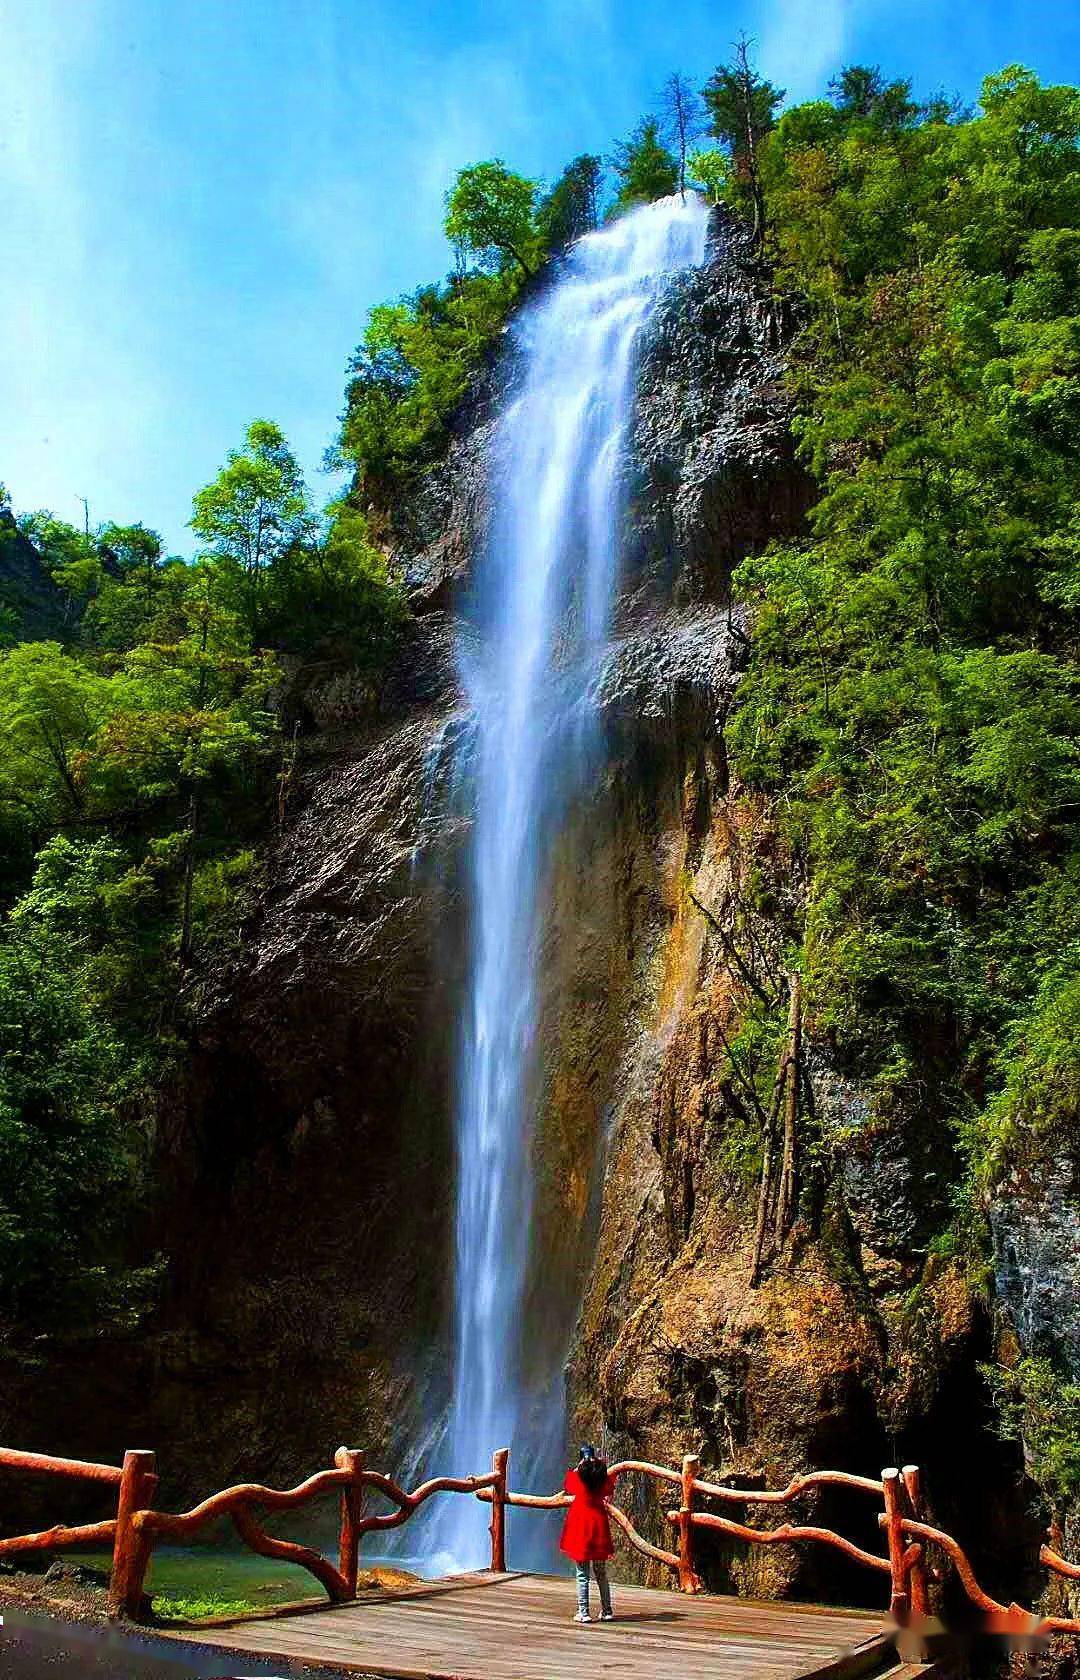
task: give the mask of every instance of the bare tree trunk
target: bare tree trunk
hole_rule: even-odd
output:
[[[763,1153],[750,1281],[750,1287],[757,1287],[766,1257],[766,1250],[771,1226],[773,1240],[768,1245],[769,1254],[781,1244],[789,1226],[794,1205],[797,1175],[797,1127],[801,1030],[801,981],[797,974],[790,977],[790,997],[787,1041],[779,1063],[771,1103],[764,1130]],[[779,1179],[775,1179],[774,1167],[777,1139],[777,1125],[782,1104],[784,1109],[784,1134]]]
[[[185,973],[190,961],[192,942],[193,881],[199,818],[199,803],[197,789],[193,789],[189,807],[189,830],[185,853],[182,889],[181,926],[178,956],[178,965],[181,976]]]
[[[749,1286],[755,1287],[759,1281],[764,1258],[764,1249],[771,1195],[772,1165],[774,1145],[773,1129],[771,1125],[765,1133],[754,1246]]]
[[[795,1201],[797,1165],[797,1129],[801,1024],[801,982],[798,974],[793,974],[791,980],[783,1157],[776,1211],[775,1234],[777,1245],[782,1242],[789,1228]]]
[[[789,1052],[786,1047],[779,1063],[768,1114],[765,1119],[762,1167],[750,1283],[752,1288],[757,1285],[765,1258],[765,1246],[774,1195],[774,1181],[773,1165],[776,1143],[776,1130],[781,1101],[786,1088]]]

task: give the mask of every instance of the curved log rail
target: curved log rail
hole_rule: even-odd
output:
[[[853,1542],[831,1530],[823,1527],[792,1524],[786,1522],[773,1529],[756,1529],[727,1518],[707,1513],[695,1513],[693,1517],[694,1526],[719,1531],[748,1543],[764,1545],[813,1541],[833,1546],[861,1564],[888,1574],[892,1573],[889,1559],[866,1551]],[[668,1521],[676,1525],[680,1520],[680,1511],[667,1512]]]
[[[336,1468],[316,1473],[290,1490],[277,1490],[255,1483],[240,1484],[211,1496],[186,1512],[175,1514],[162,1513],[147,1509],[138,1511],[135,1521],[139,1529],[151,1534],[181,1541],[193,1537],[210,1523],[243,1507],[254,1505],[266,1511],[278,1511],[298,1507],[326,1490],[343,1488],[352,1479],[348,1472]]]
[[[675,1570],[680,1566],[678,1557],[647,1540],[634,1526],[627,1514],[612,1501],[604,1501],[610,1516],[627,1536],[634,1550]],[[506,1491],[504,1505],[533,1509],[560,1509],[569,1507],[572,1502],[571,1496],[562,1491],[548,1495],[529,1495]],[[477,1491],[477,1497],[485,1502],[495,1504],[493,1491]],[[631,1468],[643,1470],[647,1467],[640,1464],[624,1465],[613,1466],[611,1474]],[[660,1470],[664,1479],[681,1480],[677,1474]]]
[[[366,1533],[399,1527],[430,1497],[441,1492],[476,1493],[487,1490],[490,1498],[506,1480],[497,1467],[486,1476],[432,1478],[409,1493],[385,1474],[364,1469],[362,1453],[342,1447],[335,1456],[335,1468],[316,1473],[290,1490],[276,1490],[257,1483],[240,1484],[212,1496],[184,1513],[170,1514],[147,1509],[137,1510],[131,1518],[133,1569],[117,1598],[117,1612],[136,1617],[141,1604],[146,1571],[154,1542],[161,1538],[180,1540],[191,1538],[210,1524],[228,1515],[241,1540],[257,1554],[305,1568],[320,1583],[332,1603],[346,1603],[356,1598],[360,1542]],[[254,1512],[278,1512],[299,1507],[329,1491],[338,1491],[342,1504],[338,1565],[312,1548],[269,1535]],[[398,1507],[392,1512],[364,1515],[363,1491],[370,1486]]]
[[[608,1513],[640,1554],[665,1565],[678,1578],[681,1591],[701,1591],[701,1583],[693,1567],[692,1537],[696,1530],[711,1530],[752,1545],[816,1543],[830,1546],[861,1565],[890,1577],[892,1615],[902,1624],[929,1614],[927,1546],[937,1546],[950,1562],[968,1599],[986,1614],[988,1629],[1007,1633],[1060,1632],[1080,1634],[1080,1620],[1040,1615],[1014,1603],[1004,1606],[980,1586],[969,1558],[954,1537],[920,1519],[923,1506],[920,1471],[914,1466],[884,1470],[879,1479],[828,1469],[795,1476],[783,1490],[734,1487],[700,1478],[696,1456],[684,1459],[682,1472],[645,1461],[627,1460],[610,1466],[614,1477],[636,1472],[658,1482],[682,1486],[681,1507],[664,1512],[667,1522],[677,1529],[681,1542],[677,1555],[645,1540],[619,1505],[606,1501]],[[875,1496],[884,1506],[877,1519],[888,1540],[887,1555],[873,1553],[830,1528],[786,1522],[767,1530],[696,1508],[698,1498],[748,1505],[780,1505],[819,1487],[841,1487]],[[531,1509],[560,1509],[572,1503],[567,1493],[536,1495],[505,1491],[504,1504]],[[1080,1582],[1080,1565],[1067,1561],[1049,1546],[1043,1546],[1039,1560],[1051,1571]],[[496,1496],[484,1490],[476,1496],[490,1503]]]
[[[53,1528],[0,1540],[0,1556],[111,1544],[114,1558],[109,1593],[110,1614],[139,1618],[146,1606],[144,1585],[154,1545],[162,1539],[187,1540],[213,1522],[228,1517],[243,1543],[260,1555],[308,1569],[334,1604],[356,1599],[362,1536],[401,1527],[429,1498],[441,1493],[470,1494],[491,1507],[491,1569],[506,1571],[506,1509],[559,1510],[572,1502],[564,1491],[542,1496],[509,1490],[507,1450],[494,1453],[491,1472],[480,1475],[432,1478],[409,1492],[386,1474],[365,1468],[363,1453],[342,1447],[332,1466],[283,1491],[252,1482],[225,1489],[183,1512],[170,1514],[152,1508],[158,1482],[153,1452],[129,1451],[120,1467],[0,1449],[0,1469],[107,1486],[116,1490],[116,1516],[96,1523]],[[648,1541],[618,1504],[607,1502],[610,1516],[635,1551],[668,1569],[685,1593],[702,1590],[694,1565],[694,1538],[701,1531],[715,1531],[748,1545],[823,1544],[890,1579],[890,1609],[901,1625],[928,1614],[929,1551],[947,1560],[969,1601],[986,1616],[989,1629],[1016,1634],[1060,1632],[1080,1635],[1080,1619],[1040,1615],[1015,1603],[1002,1604],[982,1588],[966,1552],[951,1535],[925,1521],[920,1474],[916,1466],[883,1470],[879,1479],[821,1469],[794,1477],[784,1489],[734,1487],[701,1478],[698,1457],[688,1454],[679,1470],[639,1460],[620,1461],[610,1468],[617,1478],[633,1474],[679,1489],[679,1505],[662,1513],[679,1538],[677,1551]],[[785,1520],[771,1529],[699,1508],[702,1501],[765,1506],[784,1505],[820,1487],[839,1487],[874,1496],[882,1505],[877,1519],[886,1541],[886,1554],[878,1555],[831,1528]],[[330,1492],[340,1499],[340,1532],[337,1564],[315,1549],[269,1535],[260,1515],[296,1509]],[[1039,1560],[1051,1573],[1080,1582],[1080,1567],[1044,1544]],[[364,1509],[367,1489],[384,1497],[394,1509],[371,1514]]]
[[[487,1489],[490,1500],[499,1479],[495,1471],[485,1476],[461,1478],[439,1477],[423,1483],[413,1493],[407,1493],[388,1477],[374,1472],[363,1472],[363,1485],[376,1488],[399,1506],[397,1511],[363,1518],[359,1525],[361,1533],[395,1528],[409,1519],[416,1509],[435,1493],[444,1491],[480,1494]]]
[[[882,1481],[845,1472],[824,1470],[812,1472],[793,1478],[786,1488],[781,1490],[764,1490],[735,1488],[695,1478],[695,1489],[710,1497],[745,1503],[785,1503],[811,1488],[819,1486],[842,1486],[882,1496]],[[679,1476],[668,1477],[678,1482]]]
[[[270,1512],[294,1509],[330,1490],[344,1491],[355,1484],[355,1472],[350,1468],[339,1467],[317,1473],[290,1490],[276,1490],[256,1483],[240,1484],[210,1497],[186,1512],[171,1515],[144,1508],[134,1512],[131,1519],[132,1549],[138,1580],[126,1581],[118,1612],[136,1616],[142,1603],[144,1580],[154,1542],[161,1539],[188,1540],[216,1521],[228,1515],[240,1539],[259,1555],[298,1565],[308,1570],[326,1591],[331,1602],[348,1602],[355,1594],[355,1581],[351,1590],[345,1573],[316,1550],[269,1536],[255,1515],[255,1510]]]

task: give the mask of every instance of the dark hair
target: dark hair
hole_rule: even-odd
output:
[[[608,1467],[606,1461],[598,1455],[593,1447],[587,1444],[582,1444],[577,1473],[587,1489],[593,1492],[599,1491],[606,1483],[608,1476]]]

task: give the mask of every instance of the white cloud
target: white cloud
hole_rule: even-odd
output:
[[[763,9],[757,29],[757,56],[771,81],[786,88],[790,102],[812,97],[821,91],[823,78],[836,71],[843,60],[856,9],[853,0],[770,0]]]

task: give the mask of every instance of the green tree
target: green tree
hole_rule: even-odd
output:
[[[730,196],[732,180],[732,165],[727,153],[719,148],[703,148],[691,153],[687,161],[690,179],[701,187],[714,205],[722,204]]]
[[[197,954],[233,944],[281,767],[279,723],[270,698],[282,681],[277,659],[256,642],[256,630],[301,655],[343,659],[375,692],[404,622],[405,608],[360,513],[343,503],[315,522],[298,474],[277,429],[258,422],[218,482],[200,499],[205,531],[217,547],[195,565],[164,557],[159,537],[142,525],[106,525],[89,537],[42,513],[32,527],[50,547],[56,570],[91,560],[97,575],[78,633],[68,644],[22,641],[0,655],[0,1089],[0,1319],[31,1319],[36,1325],[137,1316],[153,1282],[153,1270],[132,1274],[122,1262],[123,1231],[138,1203],[148,1125],[157,1090],[182,1050]]]
[[[0,926],[0,1314],[95,1316],[135,1300],[113,1245],[136,1191],[143,1112],[167,1063],[180,983],[197,941],[216,936],[238,887],[236,843],[246,821],[243,787],[272,748],[274,725],[263,704],[272,672],[266,659],[251,655],[239,621],[214,605],[210,578],[197,567],[170,624],[160,616],[155,629],[168,639],[131,648],[115,668],[99,669],[83,653],[46,643],[22,644],[0,658],[0,701],[10,725],[0,746],[0,819],[40,845],[32,878]],[[6,847],[6,896],[12,897],[21,856]]]
[[[296,655],[342,658],[353,672],[369,681],[373,695],[398,644],[408,615],[401,592],[391,583],[384,554],[370,541],[368,521],[345,501],[331,505],[325,533],[318,542],[291,549],[276,568],[264,627],[274,645]]]
[[[94,1006],[81,986],[79,944],[73,946],[70,928],[62,937],[50,935],[23,918],[19,926],[0,931],[0,1312],[5,1317],[33,1315],[38,1326],[58,1309],[77,1283],[91,1281],[126,1210],[131,1176],[125,1141],[124,1099],[131,1086],[131,1066],[105,1011]],[[78,1306],[93,1310],[99,1303],[83,1299]]]
[[[445,233],[451,243],[473,257],[485,268],[499,268],[509,261],[517,265],[526,279],[535,269],[536,222],[535,217],[537,190],[535,183],[507,169],[501,160],[495,159],[461,168],[446,200]]]
[[[508,266],[491,273],[476,271],[452,276],[444,285],[423,287],[410,297],[372,309],[362,341],[349,363],[345,410],[333,462],[354,467],[352,498],[381,529],[399,492],[411,486],[420,472],[441,454],[449,435],[447,423],[483,358],[497,340],[525,278],[520,267]]]
[[[117,650],[130,647],[149,633],[163,593],[171,585],[174,594],[186,587],[187,567],[177,556],[165,560],[161,536],[140,523],[122,526],[110,522],[100,527],[95,538],[101,565],[97,586],[83,613],[80,629],[83,646]]]
[[[73,599],[86,598],[92,594],[100,582],[101,570],[101,557],[95,540],[89,531],[81,530],[46,510],[40,510],[19,516],[17,526],[24,537],[33,545],[55,582]]]
[[[88,653],[122,652],[157,634],[156,626],[171,622],[192,579],[189,564],[174,555],[155,565],[121,570],[117,576],[111,569],[104,572],[99,589],[88,605],[81,626],[81,644]]]
[[[802,324],[790,367],[802,453],[820,488],[805,541],[777,545],[740,566],[736,585],[754,620],[749,667],[731,734],[736,757],[751,786],[775,792],[783,846],[807,889],[800,928],[809,1002],[819,1027],[871,1084],[883,1113],[902,1096],[910,1114],[952,1126],[954,1189],[991,1182],[1033,1135],[1074,1126],[1076,1070],[1069,1037],[1076,1005],[1068,955],[1077,950],[1080,781],[1080,546],[1077,520],[1080,274],[1080,110],[1074,90],[1045,87],[1015,67],[986,81],[981,112],[972,120],[873,116],[874,90],[848,88],[850,111],[818,102],[789,111],[761,145],[779,287],[797,302]]]
[[[205,545],[204,554],[215,558],[235,583],[238,598],[253,628],[257,627],[266,576],[277,560],[293,546],[309,539],[316,526],[303,474],[279,427],[268,420],[254,420],[247,429],[244,448],[230,451],[218,476],[194,497],[192,528]]]
[[[619,184],[617,196],[610,211],[614,214],[674,193],[678,188],[679,170],[678,161],[663,143],[660,137],[658,120],[650,117],[642,119],[628,141],[617,144],[612,160],[612,165]]]
[[[156,577],[163,560],[163,544],[160,535],[141,523],[122,525],[110,522],[99,528],[97,535],[98,550],[116,571],[127,577],[138,575],[148,596],[152,594]]]
[[[211,794],[243,777],[273,745],[276,722],[265,704],[277,674],[272,655],[252,651],[247,627],[240,616],[222,605],[215,571],[207,565],[195,569],[168,638],[141,643],[127,654],[113,682],[115,706],[96,738],[89,768],[99,799],[112,808],[143,808],[162,805],[184,815],[180,890],[178,957],[183,971],[193,951],[193,890],[198,863],[206,848],[207,805]]]
[[[112,683],[55,642],[24,642],[0,653],[0,712],[6,723],[0,738],[0,807],[10,819],[20,818],[39,836],[56,823],[81,819],[87,808],[86,757],[98,730],[109,713]]]
[[[911,97],[912,88],[909,79],[886,82],[879,66],[850,65],[843,68],[839,75],[828,82],[829,91],[838,110],[844,117],[867,120],[886,130],[913,126],[920,114],[920,107]]]
[[[538,234],[544,248],[550,254],[559,254],[577,239],[597,228],[599,218],[599,198],[603,169],[602,159],[591,154],[582,154],[569,163],[551,189],[540,199],[536,218]]]
[[[217,544],[202,567],[186,573],[182,591],[167,590],[161,613],[151,613],[145,624],[143,655],[176,640],[175,620],[198,612],[202,636],[213,620],[206,668],[216,668],[219,635],[230,611],[241,614],[250,640],[292,654],[344,657],[376,682],[395,645],[405,615],[400,593],[390,584],[384,559],[369,538],[367,521],[358,510],[337,502],[321,520],[314,517],[301,473],[278,428],[260,420],[248,428],[248,452],[234,452],[216,481],[196,497],[194,527]],[[374,310],[367,343],[395,387],[398,403],[419,384],[418,372],[406,364],[404,344],[416,340],[415,319],[404,304]],[[116,594],[109,594],[90,627],[102,626],[108,616],[113,635],[123,616]],[[176,581],[170,569],[155,564],[146,577],[159,587]],[[427,300],[418,301],[418,313],[429,314]],[[175,644],[182,649],[191,646],[190,637]],[[400,423],[403,411],[389,409]]]
[[[144,1120],[149,1093],[163,1063],[162,1009],[168,992],[160,947],[170,925],[171,886],[167,875],[154,862],[133,865],[129,844],[107,834],[52,837],[40,851],[28,889],[0,925],[0,1313],[42,1322],[75,1318],[84,1325],[139,1309],[153,1271],[130,1272],[119,1258],[120,1241],[135,1204],[147,1133]]]
[[[727,149],[732,160],[734,181],[751,206],[754,239],[759,242],[765,237],[766,209],[760,156],[764,140],[775,126],[777,112],[786,92],[759,76],[752,60],[751,43],[745,35],[736,43],[732,60],[718,67],[704,88],[702,96],[709,114],[709,131]]]

